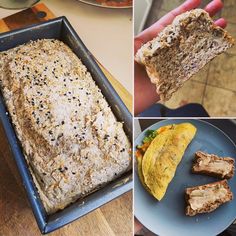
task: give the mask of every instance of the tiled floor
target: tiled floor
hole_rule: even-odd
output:
[[[193,77],[176,93],[173,96],[169,101],[164,104],[170,108],[176,108],[188,103],[201,103],[211,116],[221,117],[228,116],[236,116],[236,44],[234,47],[216,58],[201,70],[198,74]],[[184,2],[184,0],[153,0],[153,6],[146,24],[147,27],[155,22],[172,9]],[[236,0],[222,0],[224,3],[224,9],[214,18],[224,17],[228,22],[227,29],[234,38],[236,38]],[[211,0],[202,0],[202,7],[206,5]]]

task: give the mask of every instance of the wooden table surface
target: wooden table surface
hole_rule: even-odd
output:
[[[0,122],[0,236],[34,236],[41,235],[31,209],[15,163],[13,158],[1,124]],[[132,192],[129,192],[116,199],[68,225],[54,232],[50,233],[50,235],[57,236],[104,236],[104,235],[111,236],[121,236],[132,235],[133,226],[132,203]],[[131,111],[132,97],[122,86],[119,82],[114,79],[104,67],[102,69],[108,78]],[[5,22],[1,21],[0,27]]]

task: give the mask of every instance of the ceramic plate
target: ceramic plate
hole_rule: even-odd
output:
[[[105,5],[100,3],[95,0],[77,0],[79,1],[90,5],[97,6],[105,8],[130,8],[133,7],[129,5],[123,6],[111,6]],[[120,0],[113,0],[113,1],[118,3],[122,1]]]
[[[206,122],[197,120],[174,120],[173,119],[159,122],[149,127],[148,129],[156,129],[164,125],[176,123],[189,122],[197,127],[197,132],[195,137],[186,150],[182,160],[177,169],[176,173],[167,190],[166,194],[163,199],[159,202],[152,197],[143,187],[140,182],[137,175],[137,168],[135,168],[134,175],[134,208],[136,218],[147,228],[151,231],[160,236],[190,236],[211,236],[216,235],[223,231],[232,224],[236,217],[236,176],[229,180],[229,184],[234,195],[234,200],[221,206],[213,212],[205,214],[200,214],[193,217],[187,216],[185,214],[185,206],[184,191],[186,187],[200,185],[218,181],[219,179],[202,175],[191,174],[191,170],[192,162],[194,158],[194,153],[199,150],[209,153],[213,153],[222,156],[228,156],[236,158],[236,147],[229,137],[216,127]],[[143,131],[135,141],[135,146],[141,143],[145,135],[145,131]]]

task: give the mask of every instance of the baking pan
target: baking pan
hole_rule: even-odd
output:
[[[57,229],[77,219],[128,191],[132,189],[132,169],[117,179],[109,183],[99,190],[81,199],[70,205],[63,210],[51,215],[47,215],[41,201],[24,157],[20,143],[17,138],[10,120],[10,117],[5,106],[2,94],[0,94],[0,118],[13,155],[16,162],[34,214],[41,233],[45,234]],[[83,64],[87,67],[96,83],[101,90],[103,94],[110,106],[118,121],[124,122],[124,130],[132,143],[132,116],[101,70],[95,61],[92,55],[81,40],[65,17],[60,17],[52,20],[17,30],[14,30],[6,33],[0,34],[0,51],[4,51],[30,41],[45,38],[54,38],[62,41],[69,46],[78,57],[82,60]]]

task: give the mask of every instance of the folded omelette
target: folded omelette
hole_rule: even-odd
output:
[[[149,131],[148,136],[143,140],[143,144],[137,147],[136,155],[138,167],[138,174],[141,181],[146,190],[156,198],[160,201],[164,196],[169,184],[173,178],[175,174],[177,167],[181,160],[187,147],[194,137],[196,133],[196,127],[189,123],[182,123],[180,124],[175,124],[169,125],[162,127],[157,130],[153,131]]]

